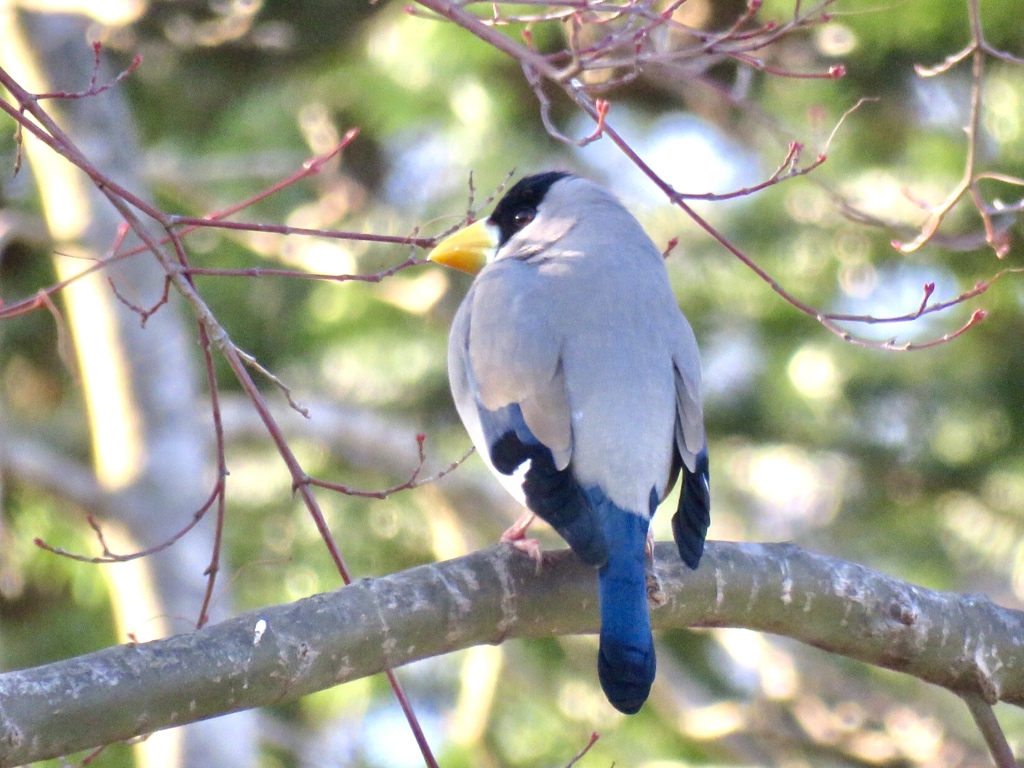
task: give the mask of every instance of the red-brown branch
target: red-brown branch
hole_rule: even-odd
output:
[[[87,522],[94,532],[100,545],[102,554],[98,556],[89,556],[76,553],[50,545],[40,538],[34,538],[34,544],[38,547],[57,555],[81,562],[100,564],[127,562],[158,553],[168,548],[181,539],[200,522],[221,493],[223,481],[219,479],[207,500],[199,509],[194,512],[192,518],[186,525],[163,542],[143,550],[130,553],[118,554],[110,550],[107,544],[100,524],[92,514],[87,515]]]
[[[600,109],[589,95],[587,87],[577,81],[576,76],[582,69],[578,50],[567,51],[571,62],[565,69],[557,69],[552,63],[555,59],[543,56],[529,46],[517,43],[499,32],[463,7],[444,0],[418,0],[419,4],[441,17],[456,24],[519,62],[541,105],[541,117],[547,131],[555,138],[570,144],[580,143],[561,134],[552,124],[548,115],[549,101],[543,86],[544,79],[555,85],[600,127],[600,136],[607,136],[626,157],[675,205],[680,208],[701,228],[752,271],[785,301],[801,312],[813,318],[829,331],[845,341],[861,346],[897,351],[922,349],[957,338],[979,322],[986,314],[977,310],[968,322],[956,331],[926,342],[898,344],[894,339],[882,342],[857,336],[838,324],[837,318],[854,322],[893,322],[890,318],[869,319],[830,315],[799,299],[780,285],[778,281],[695,211],[687,201],[694,199],[726,199],[747,194],[796,175],[803,175],[825,162],[824,150],[807,169],[797,170],[788,164],[796,150],[793,146],[779,170],[765,182],[752,188],[718,196],[683,194],[665,181],[631,146],[607,120],[607,108]],[[823,5],[802,17],[798,9],[788,29],[815,17],[820,18]],[[740,50],[731,50],[727,54],[759,68],[762,64]],[[834,65],[826,73],[809,76],[836,78],[846,73],[842,65]],[[806,74],[764,68],[771,74],[800,77]],[[861,100],[839,120],[829,139],[833,139],[836,131],[848,115],[866,100]],[[773,29],[772,34],[782,35],[785,28]],[[975,99],[980,101],[980,87],[975,89]],[[919,312],[938,311],[927,306]],[[606,68],[610,63],[604,59],[600,64]],[[969,0],[975,7],[978,0]],[[717,43],[709,44],[709,50]]]
[[[143,250],[149,250],[162,266],[172,284],[192,308],[201,327],[204,344],[216,347],[225,358],[237,379],[250,398],[295,482],[301,481],[305,474],[247,370],[241,354],[196,290],[191,277],[185,271],[189,266],[188,258],[174,219],[107,177],[84,156],[75,144],[41,107],[38,98],[24,89],[0,67],[0,84],[14,97],[17,107],[0,98],[0,108],[15,119],[20,129],[26,129],[42,142],[84,172],[92,181],[144,244]],[[314,521],[344,583],[351,583],[352,577],[309,484],[298,483],[297,490]],[[436,768],[437,763],[404,691],[393,672],[388,669],[387,676],[429,768]],[[208,572],[211,577],[199,620],[205,620],[219,553],[218,539]],[[141,221],[137,211],[156,221],[166,233],[166,239],[158,240]],[[302,173],[317,172],[318,167],[304,169]],[[168,244],[172,250],[169,255],[164,249]],[[218,509],[221,521],[223,509],[219,505]],[[215,495],[203,509],[208,509]],[[34,120],[25,118],[26,111]],[[42,541],[37,544],[49,549]]]
[[[475,449],[471,447],[458,459],[442,470],[426,478],[420,479],[419,476],[426,461],[424,446],[425,434],[418,434],[417,439],[419,455],[418,464],[406,481],[386,489],[376,490],[359,490],[345,484],[334,483],[309,476],[305,477],[303,482],[319,487],[335,491],[346,495],[363,498],[385,499],[394,494],[403,491],[434,483],[459,467],[473,453]]]

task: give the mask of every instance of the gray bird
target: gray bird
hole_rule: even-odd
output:
[[[671,291],[662,256],[636,220],[608,191],[587,180],[558,171],[523,178],[500,199],[491,216],[443,240],[427,258],[477,275],[451,324],[448,353],[449,378],[457,411],[480,454],[508,491],[559,532],[582,561],[597,568],[601,623],[598,675],[610,703],[624,713],[636,713],[648,697],[655,674],[655,656],[647,604],[645,557],[650,519],[682,470],[684,484],[672,527],[681,558],[691,569],[698,567],[710,518],[709,470],[702,411],[700,364],[696,340]],[[502,538],[522,538],[531,514]]]

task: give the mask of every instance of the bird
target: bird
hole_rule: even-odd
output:
[[[488,216],[444,238],[428,255],[427,260],[476,275],[452,322],[448,347],[448,373],[455,407],[478,452],[497,478],[529,511],[502,539],[521,540],[534,514],[552,526],[582,561],[596,569],[600,618],[598,677],[609,703],[624,714],[636,714],[647,699],[655,677],[656,661],[647,600],[647,560],[650,519],[682,473],[682,490],[671,524],[679,555],[690,569],[698,568],[710,519],[709,464],[702,408],[700,357],[696,339],[672,292],[663,256],[632,214],[605,188],[582,177],[558,170],[526,176],[509,188]]]

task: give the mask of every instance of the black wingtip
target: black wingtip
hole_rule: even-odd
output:
[[[695,472],[690,472],[684,468],[684,477],[678,509],[672,519],[673,533],[681,558],[688,567],[695,570],[698,566],[704,549],[704,543],[710,520],[709,459],[705,448],[697,457]]]
[[[550,450],[543,445],[523,442],[515,432],[510,430],[502,435],[493,445],[490,452],[492,463],[502,474],[511,475],[527,460],[531,463],[523,479],[522,487],[528,508],[554,528],[584,563],[594,566],[604,565],[608,558],[607,543],[601,531],[599,521],[585,493],[572,474],[570,469],[558,470]]]

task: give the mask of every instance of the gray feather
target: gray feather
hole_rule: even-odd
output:
[[[476,279],[453,325],[450,352],[451,377],[459,411],[478,447],[483,439],[478,409],[494,410],[516,403],[531,433],[551,451],[559,470],[570,465],[581,486],[599,486],[616,505],[644,516],[649,514],[652,488],[660,501],[669,491],[675,451],[690,472],[705,441],[700,392],[700,362],[694,335],[675,302],[661,254],[636,221],[611,194],[586,180],[570,177],[552,185],[535,220],[508,240]]]

